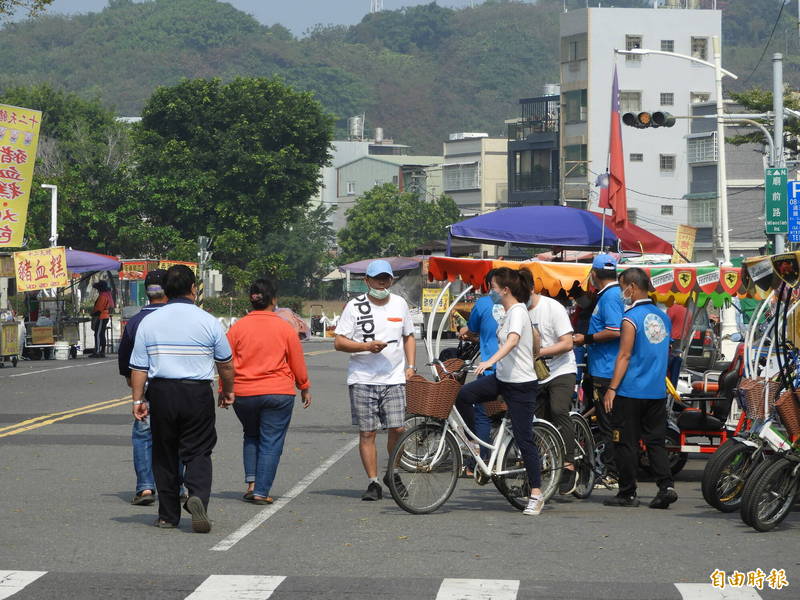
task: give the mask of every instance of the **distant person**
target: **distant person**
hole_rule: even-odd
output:
[[[92,285],[98,292],[98,296],[95,302],[91,316],[96,320],[92,322],[96,327],[94,333],[95,352],[89,356],[92,358],[105,358],[106,334],[110,318],[111,312],[115,304],[108,284],[105,280],[101,280]]]
[[[604,408],[603,399],[612,376],[619,347],[620,330],[624,309],[622,298],[616,272],[617,260],[612,255],[601,253],[594,258],[590,275],[590,281],[593,287],[598,290],[596,303],[590,319],[587,335],[576,333],[573,338],[576,345],[583,345],[587,347],[588,361],[588,369],[594,388],[593,393],[599,432],[598,438],[603,447],[601,458],[606,472],[601,482],[609,488],[617,487],[617,475],[611,431],[610,415]]]
[[[686,330],[689,313],[688,309],[678,302],[674,302],[671,306],[667,308],[666,313],[671,323],[671,329],[670,358],[668,368],[668,375],[673,385],[676,385],[680,375],[682,356],[681,346],[684,335],[688,335],[690,332]]]
[[[470,313],[467,325],[459,329],[459,338],[464,339],[478,339],[480,346],[480,355],[481,361],[488,361],[497,351],[498,347],[497,334],[498,324],[502,322],[505,315],[505,311],[502,305],[493,302],[489,292],[478,299]],[[491,428],[492,422],[481,403],[474,406],[475,433],[479,439],[487,443],[491,443]],[[484,280],[487,290],[491,290],[491,281],[496,269],[491,269],[486,275]],[[485,462],[489,457],[489,450],[481,446],[480,451],[481,457]],[[467,476],[473,475],[474,459],[469,457]],[[490,367],[483,372],[481,376],[486,376],[494,374],[496,368]]]
[[[347,383],[349,388],[352,423],[359,427],[359,452],[368,480],[368,486],[361,499],[367,501],[381,500],[383,493],[378,477],[378,460],[376,444],[376,433],[378,428],[388,430],[387,451],[391,453],[404,429],[406,402],[405,381],[415,373],[416,342],[413,335],[414,329],[406,300],[389,292],[395,276],[390,265],[386,260],[374,260],[367,266],[365,282],[369,290],[348,302],[341,315],[335,330],[335,349],[350,354]],[[388,471],[383,479],[388,488]]]
[[[141,420],[150,415],[153,441],[153,469],[159,501],[158,507],[159,517],[154,524],[160,528],[176,528],[180,519],[179,491],[181,482],[179,462],[185,466],[184,480],[189,496],[183,506],[192,515],[192,530],[198,533],[209,533],[212,525],[207,513],[212,481],[212,452],[217,440],[215,425],[214,393],[211,386],[215,363],[222,389],[217,404],[226,408],[234,402],[234,371],[230,346],[220,323],[211,315],[194,304],[197,292],[194,272],[185,265],[173,265],[165,274],[162,284],[169,303],[151,314],[139,324],[130,361],[134,418]],[[145,383],[149,394],[145,398]]]
[[[273,503],[273,499],[269,494],[276,474],[293,410],[296,392],[300,390],[304,408],[308,408],[312,402],[310,384],[302,348],[295,327],[276,313],[277,287],[270,278],[257,279],[250,287],[249,296],[252,310],[232,326],[227,335],[232,351],[235,372],[234,389],[235,397],[234,409],[243,427],[243,457],[246,488],[243,499],[260,505]]]
[[[132,431],[133,462],[137,480],[135,494],[130,504],[149,506],[155,502],[156,488],[152,468],[152,435],[150,425],[150,417],[148,416],[140,420],[134,419]],[[125,377],[129,387],[131,386],[131,370],[129,365],[138,328],[143,319],[168,303],[162,284],[166,271],[161,269],[149,271],[145,279],[146,294],[149,300],[149,304],[143,308],[127,322],[120,341],[118,353],[118,369],[121,376]],[[145,398],[149,399],[149,394],[145,390]]]
[[[638,467],[639,439],[645,443],[650,466],[655,476],[659,491],[650,503],[650,508],[666,509],[679,498],[675,489],[665,445],[667,423],[665,374],[668,360],[671,323],[666,314],[655,306],[647,294],[651,286],[648,275],[642,269],[633,267],[625,270],[620,277],[624,301],[627,307],[622,323],[620,345],[612,378],[604,397],[605,410],[612,414],[612,427],[619,481],[618,495],[603,502],[606,506],[627,507],[638,507],[636,472]]]

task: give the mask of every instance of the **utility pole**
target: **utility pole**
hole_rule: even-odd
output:
[[[782,54],[776,52],[773,56],[773,101],[774,123],[773,139],[774,143],[775,168],[784,168],[786,165],[784,156],[783,139],[784,117],[783,94],[784,90],[783,81]],[[775,243],[774,250],[776,254],[782,254],[785,250],[785,235],[778,232],[775,236]]]
[[[211,239],[206,236],[198,236],[198,269],[197,296],[196,300],[197,304],[200,308],[203,308],[204,300],[204,291],[205,273],[207,265],[213,253],[209,251]]]

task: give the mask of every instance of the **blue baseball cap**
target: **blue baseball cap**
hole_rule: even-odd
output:
[[[388,261],[380,259],[379,260],[375,260],[369,263],[365,274],[369,277],[376,277],[382,274],[387,274],[394,278],[393,270],[391,266]]]
[[[604,253],[600,253],[593,259],[592,266],[593,269],[602,270],[615,271],[617,266],[617,259],[610,254]]]

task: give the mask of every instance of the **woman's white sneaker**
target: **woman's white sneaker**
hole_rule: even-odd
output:
[[[539,515],[542,511],[544,504],[544,498],[540,496],[536,498],[532,497],[530,498],[527,506],[522,513],[525,515]]]

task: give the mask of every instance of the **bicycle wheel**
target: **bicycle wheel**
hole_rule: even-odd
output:
[[[755,503],[753,491],[755,485],[760,479],[763,474],[779,457],[775,455],[771,455],[765,457],[755,466],[748,476],[741,494],[742,498],[740,506],[740,517],[745,524],[752,526],[751,516],[755,509],[750,506]]]
[[[449,498],[455,487],[461,468],[461,454],[458,444],[451,433],[444,434],[444,424],[428,423],[421,423],[401,436],[390,457],[388,473],[388,483],[392,497],[401,508],[413,514],[425,514],[435,511]]]
[[[412,472],[416,470],[417,462],[417,456],[411,453],[413,449],[408,445],[401,456],[399,466],[407,471]],[[441,424],[438,424],[428,417],[413,415],[414,416],[407,417],[403,427],[408,431],[422,424],[431,424],[435,426],[441,427]]]
[[[733,512],[739,509],[742,499],[742,493],[748,475],[763,456],[762,452],[758,449],[735,439],[729,439],[711,456],[704,470],[701,482],[701,489],[704,498],[709,505],[722,512]]]
[[[573,494],[576,498],[585,499],[589,497],[593,490],[596,478],[594,467],[595,446],[592,434],[586,419],[578,414],[572,413],[570,417],[575,431],[575,457],[573,461],[577,475],[576,488]]]
[[[780,457],[761,473],[759,478],[754,483],[751,493],[751,500],[748,504],[749,513],[749,524],[758,531],[765,532],[774,528],[787,516],[793,505],[798,492],[798,477],[795,471],[797,463],[784,457]]]
[[[554,427],[548,423],[537,422],[533,424],[534,440],[539,452],[541,464],[541,489],[545,501],[549,500],[558,488],[563,460],[563,451],[561,439]],[[521,454],[513,436],[498,460],[498,470],[520,470],[519,473],[493,476],[493,483],[510,504],[519,510],[524,510],[530,496],[530,487]]]

